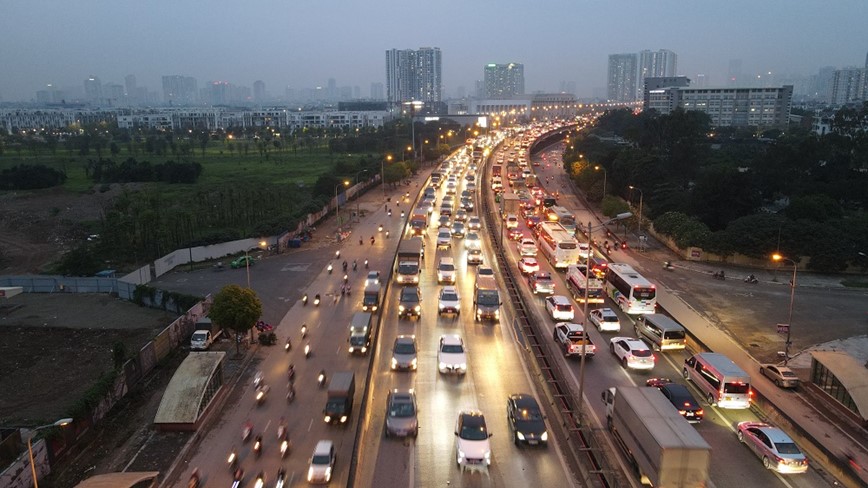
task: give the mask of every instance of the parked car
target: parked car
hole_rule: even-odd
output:
[[[808,470],[808,460],[793,441],[783,431],[768,424],[760,422],[746,421],[737,424],[737,436],[739,441],[745,444],[762,460],[764,467],[782,473],[802,473]]]
[[[773,381],[775,385],[781,388],[796,388],[799,386],[800,380],[793,370],[785,366],[779,366],[771,364],[762,364],[759,369],[760,373]]]
[[[515,445],[525,444],[530,445],[547,445],[548,436],[544,416],[535,398],[529,394],[517,393],[509,396],[507,400],[507,414]]]

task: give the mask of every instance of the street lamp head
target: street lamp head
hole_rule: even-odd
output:
[[[64,418],[56,421],[53,425],[56,426],[65,426],[72,423],[74,419],[72,418]]]
[[[259,242],[260,247],[265,248],[267,246],[267,242],[264,240],[263,240]]]
[[[786,258],[778,253],[774,253],[771,257],[773,261],[780,261]]]
[[[626,219],[632,217],[632,212],[622,212],[624,213],[620,213],[615,216],[614,220],[621,220]]]
[[[598,171],[602,169],[603,169],[600,165],[596,165],[595,164],[594,169]]]
[[[343,185],[348,187],[350,185],[350,181],[346,180],[343,183]]]

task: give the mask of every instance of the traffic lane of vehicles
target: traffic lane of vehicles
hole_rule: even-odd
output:
[[[764,480],[770,486],[776,485],[775,478],[781,480],[780,476],[764,469],[761,463],[757,463],[750,452],[738,443],[734,436],[733,426],[737,421],[757,419],[749,410],[727,410],[725,414],[719,409],[710,407],[700,399],[700,404],[706,412],[706,425],[697,425],[697,430],[713,448],[710,472],[715,486],[722,487],[744,485],[745,479]],[[625,370],[608,350],[609,339],[617,335],[635,336],[631,318],[616,309],[622,325],[621,333],[600,333],[592,324],[585,329],[599,349],[595,358],[585,357],[585,397],[589,399],[597,419],[605,419],[605,407],[596,401],[600,392],[612,386],[628,384],[643,384],[646,379],[655,376],[665,376],[676,380],[681,377],[681,366],[689,354],[682,352],[654,353],[658,360],[654,368],[648,372]],[[565,289],[564,276],[554,271],[546,259],[540,259],[541,270],[550,271],[556,282],[556,291]],[[577,392],[580,364],[580,357],[563,358],[571,371]],[[808,472],[812,479],[806,481],[798,480],[796,485],[787,477],[787,482],[794,486],[809,486],[813,483],[825,484],[816,472]],[[544,311],[540,310],[547,331],[553,329],[555,322]],[[584,321],[582,304],[576,303],[576,322]],[[615,309],[608,298],[605,304],[589,304],[588,310],[606,306]],[[513,266],[518,257],[518,252],[509,251],[511,256],[509,265]],[[687,385],[696,398],[701,398],[701,394],[691,385]],[[542,310],[542,298],[537,297],[538,305]],[[522,288],[522,292],[530,294],[529,289]],[[552,335],[547,332],[546,339]],[[513,272],[517,272],[517,268],[513,267]]]

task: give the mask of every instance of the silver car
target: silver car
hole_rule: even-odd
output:
[[[417,369],[417,350],[415,336],[411,335],[399,335],[395,340],[393,348],[393,353],[391,361],[391,370],[406,370],[413,371]]]
[[[411,436],[415,438],[418,433],[417,402],[414,390],[401,390],[395,389],[390,392],[387,401],[385,432],[386,437],[394,436],[403,437]]]

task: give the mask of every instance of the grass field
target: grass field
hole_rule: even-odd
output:
[[[231,154],[221,142],[211,141],[206,149],[204,156],[198,146],[192,155],[181,158],[168,154],[160,156],[139,152],[138,156],[130,154],[124,146],[115,157],[103,150],[103,157],[120,162],[132,157],[140,161],[149,161],[153,164],[178,159],[200,163],[204,168],[197,184],[206,185],[242,183],[302,184],[311,186],[320,175],[330,172],[336,163],[341,161],[354,163],[367,154],[331,154],[327,147],[299,148],[296,152],[289,148],[279,152],[273,149],[262,157],[252,144],[247,155],[239,150]],[[53,156],[45,147],[35,155],[30,151],[12,151],[7,149],[0,158],[0,170],[22,164],[36,165],[40,164],[63,171],[68,175],[64,189],[74,192],[83,192],[93,188],[94,182],[87,178],[85,169],[88,159],[98,159],[94,150],[87,156],[72,155],[65,149],[58,149]],[[171,187],[180,187],[185,185],[172,185],[157,183],[149,183],[155,188],[163,187],[171,194]]]

